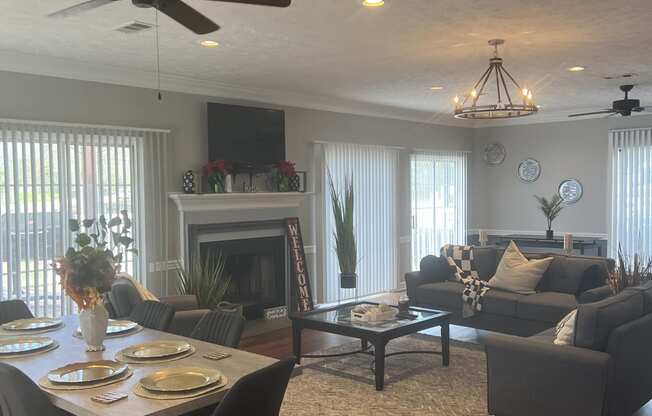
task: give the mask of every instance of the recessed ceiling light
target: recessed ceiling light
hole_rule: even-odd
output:
[[[217,41],[209,40],[204,40],[200,42],[200,44],[201,46],[207,48],[215,48],[219,46],[219,44]]]
[[[380,7],[384,5],[384,0],[364,0],[362,4],[366,7]]]
[[[443,90],[444,87],[442,86],[432,86],[431,85],[430,90],[434,91],[438,91]]]
[[[584,66],[576,65],[578,66],[573,66],[568,68],[568,71],[574,72],[578,72],[583,71],[586,69]]]

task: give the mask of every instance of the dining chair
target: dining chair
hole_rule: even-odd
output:
[[[192,332],[190,336],[195,339],[233,348],[238,348],[245,324],[245,320],[243,316],[236,312],[228,312],[216,310],[204,315],[200,320]]]
[[[15,299],[16,300],[8,300],[0,302],[0,325],[9,322],[19,319],[33,318],[33,315],[24,301]]]
[[[253,415],[260,416],[278,416],[286,390],[295,362],[294,357],[276,363],[243,377],[236,382],[222,400],[213,413],[213,416]]]
[[[55,407],[51,402],[45,392],[38,387],[33,381],[18,369],[8,364],[0,362],[0,415],[7,416],[59,416],[68,415],[68,413]]]
[[[162,302],[152,301],[148,300],[136,305],[130,314],[129,319],[147,328],[163,331],[167,331],[175,314],[175,308]]]

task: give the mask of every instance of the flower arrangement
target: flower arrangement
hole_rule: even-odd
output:
[[[204,167],[204,174],[207,178],[208,183],[213,192],[218,193],[222,193],[226,191],[226,175],[231,171],[232,167],[227,161],[223,160],[215,160],[207,163]]]
[[[291,180],[296,176],[295,163],[290,161],[282,161],[275,164],[275,165],[272,171],[272,178],[274,183],[276,187],[279,192],[287,192],[292,190]]]
[[[134,241],[129,235],[132,223],[126,211],[121,211],[121,215],[107,221],[104,216],[100,216],[99,220],[89,219],[81,221],[74,219],[69,220],[69,230],[75,234],[75,246],[69,247],[65,255],[54,260],[52,267],[60,278],[60,283],[65,292],[78,306],[82,310],[89,310],[101,303],[103,294],[109,291],[116,274],[120,269],[124,253],[129,252],[137,255],[138,251],[130,247]]]

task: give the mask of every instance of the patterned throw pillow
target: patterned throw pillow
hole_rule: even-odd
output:
[[[451,266],[455,266],[456,270],[455,276],[458,281],[468,278],[479,279],[479,275],[477,269],[474,258],[472,246],[450,245],[444,245],[441,249],[441,256],[445,256]]]

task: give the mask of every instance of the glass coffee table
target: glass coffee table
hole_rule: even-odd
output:
[[[412,317],[408,318],[401,315],[386,321],[376,322],[363,322],[351,320],[351,310],[358,305],[378,305],[372,302],[354,302],[303,313],[295,313],[290,315],[293,331],[293,351],[298,364],[302,358],[319,358],[334,357],[361,353],[373,356],[375,363],[375,380],[376,390],[382,390],[384,386],[384,373],[385,361],[387,357],[404,354],[434,354],[441,355],[443,366],[449,366],[449,347],[450,343],[449,330],[451,316],[450,312],[414,307],[410,307],[409,311]],[[361,339],[361,349],[350,352],[326,355],[301,354],[301,334],[303,329],[309,329]],[[423,330],[437,326],[441,327],[441,351],[405,351],[386,354],[385,349],[387,343],[392,339],[416,333]]]

